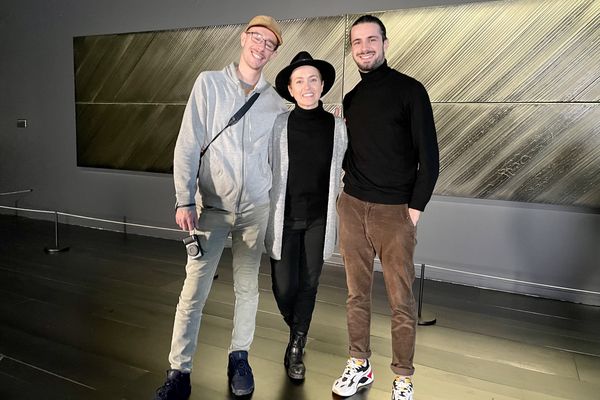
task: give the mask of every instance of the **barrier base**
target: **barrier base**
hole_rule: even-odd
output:
[[[421,326],[428,326],[435,325],[437,321],[436,318],[428,318],[426,317],[431,317],[427,315],[423,316],[425,317],[421,316],[418,319],[418,325]]]
[[[420,285],[418,300],[418,314],[417,312],[418,319],[418,325],[424,326],[428,326],[436,324],[436,318],[426,318],[422,316],[423,297],[424,293],[425,271],[425,264],[422,262],[421,267]]]
[[[69,250],[69,247],[55,248],[51,248],[45,247],[44,250],[47,254],[55,254],[60,252],[64,252]]]

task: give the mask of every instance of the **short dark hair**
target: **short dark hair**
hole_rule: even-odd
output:
[[[374,23],[378,25],[379,26],[382,38],[383,41],[387,40],[386,31],[385,25],[383,23],[378,17],[368,14],[367,14],[360,17],[352,24],[351,28],[357,25],[364,23]]]

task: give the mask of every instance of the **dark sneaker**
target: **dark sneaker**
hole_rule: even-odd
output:
[[[234,351],[229,354],[228,371],[227,370],[231,392],[237,396],[243,396],[252,393],[254,389],[254,380],[251,367],[248,363],[248,351]]]
[[[190,374],[177,370],[171,370],[173,369],[167,371],[167,379],[163,385],[156,390],[154,400],[188,400],[191,393]]]

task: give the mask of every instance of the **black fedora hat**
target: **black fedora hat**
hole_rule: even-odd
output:
[[[307,65],[315,67],[320,73],[324,84],[321,96],[324,96],[331,88],[335,80],[335,69],[331,64],[323,60],[313,59],[309,53],[305,51],[301,51],[293,58],[289,66],[286,67],[279,72],[276,78],[275,83],[276,91],[285,99],[295,104],[295,100],[289,92],[288,87],[291,74],[296,68]]]

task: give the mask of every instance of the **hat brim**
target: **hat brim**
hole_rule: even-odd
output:
[[[288,89],[289,81],[292,73],[296,68],[307,65],[315,67],[320,73],[324,84],[321,96],[322,98],[331,88],[335,80],[335,69],[331,64],[323,60],[314,59],[301,60],[289,65],[280,71],[276,77],[275,82],[275,88],[279,95],[290,102],[295,103],[296,101],[291,95]]]

